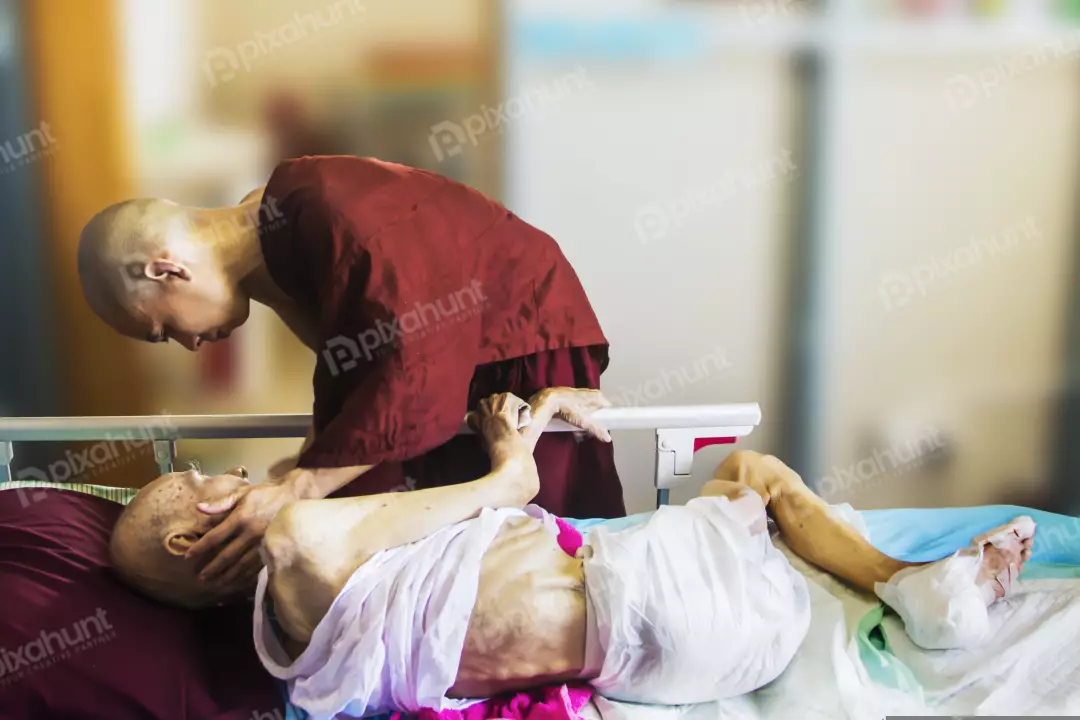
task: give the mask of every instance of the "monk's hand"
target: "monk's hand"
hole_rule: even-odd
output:
[[[531,398],[530,402],[536,409],[535,413],[538,419],[555,417],[583,431],[588,435],[603,442],[611,442],[611,437],[607,430],[593,421],[591,417],[595,411],[612,406],[599,390],[561,387],[543,389]]]
[[[219,499],[198,504],[198,510],[207,515],[225,515],[224,519],[195,543],[185,556],[201,568],[199,579],[210,584],[229,585],[237,581],[255,578],[262,567],[259,548],[268,525],[284,506],[299,499],[295,476],[304,471],[294,470],[282,477],[269,480],[257,485],[249,485]]]

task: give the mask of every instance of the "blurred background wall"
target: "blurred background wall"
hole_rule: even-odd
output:
[[[1080,4],[1070,0],[943,0],[815,3],[805,0],[271,0],[236,2],[207,0],[0,0],[0,411],[11,414],[307,412],[314,359],[268,314],[259,312],[230,340],[197,354],[115,338],[84,306],[73,263],[78,230],[95,211],[132,195],[154,195],[196,205],[235,204],[287,156],[336,153],[371,155],[426,168],[478,187],[556,238],[582,278],[613,347],[602,389],[619,405],[760,401],[765,423],[746,445],[786,458],[830,500],[868,507],[1016,502],[1074,513],[1080,448],[1076,396],[1080,341],[1075,203],[1080,155]],[[182,444],[181,453],[217,470],[243,461],[257,473],[297,444],[263,441]],[[652,440],[648,433],[621,433],[615,443],[630,510],[652,506]],[[82,481],[119,483],[154,471],[149,457],[134,451]],[[50,468],[66,450],[26,448],[18,462]],[[726,449],[703,449],[695,476],[702,481]],[[672,494],[680,502],[696,491],[695,483]]]

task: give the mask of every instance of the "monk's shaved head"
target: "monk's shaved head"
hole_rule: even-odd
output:
[[[96,215],[87,223],[80,237],[78,253],[78,271],[86,299],[96,314],[112,326],[121,323],[131,315],[134,296],[138,289],[136,284],[147,261],[168,249],[168,226],[185,222],[185,214],[180,207],[167,201],[154,199],[135,199],[112,205]]]
[[[172,339],[193,350],[203,342],[221,339],[246,320],[249,300],[239,285],[243,278],[235,258],[258,254],[257,226],[243,221],[243,207],[214,210],[191,208],[160,199],[135,199],[109,206],[92,218],[81,232],[78,254],[78,270],[85,297],[93,311],[110,326],[126,336],[157,342]]]

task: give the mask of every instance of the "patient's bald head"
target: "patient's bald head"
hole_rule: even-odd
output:
[[[121,578],[132,587],[157,600],[190,608],[207,607],[241,597],[251,589],[245,579],[222,587],[207,585],[198,579],[198,569],[183,556],[193,544],[221,521],[226,515],[208,516],[197,509],[197,504],[228,495],[247,483],[238,473],[209,477],[192,470],[165,475],[144,487],[127,506],[113,529],[110,545],[110,554],[113,567]]]
[[[166,200],[136,199],[112,205],[91,218],[80,235],[78,266],[84,294],[93,311],[112,328],[129,337],[156,342],[173,339],[193,351],[204,342],[225,338],[247,319],[250,300],[240,287],[246,269],[251,269],[244,259],[257,251],[257,223],[250,213],[257,212],[257,203],[217,210],[191,209]]]

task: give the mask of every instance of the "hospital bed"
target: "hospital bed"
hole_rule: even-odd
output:
[[[898,621],[874,598],[856,593],[795,557],[777,540],[796,568],[809,579],[814,612],[810,633],[789,669],[775,683],[747,696],[690,707],[656,707],[610,702],[598,697],[580,712],[590,720],[645,720],[673,718],[882,718],[888,715],[1015,714],[1080,714],[1080,523],[1076,519],[1012,507],[857,512],[843,505],[834,510],[843,514],[885,553],[906,560],[934,560],[958,549],[980,532],[1018,514],[1033,514],[1039,526],[1033,561],[1025,570],[1019,594],[992,609],[997,631],[988,646],[971,651],[925,652],[911,645]],[[195,416],[0,419],[0,490],[21,484],[12,475],[15,443],[42,441],[108,441],[137,438],[151,441],[160,473],[172,471],[179,442],[191,439],[303,438],[311,421],[307,415]],[[669,489],[690,479],[694,453],[705,446],[736,443],[760,425],[761,413],[757,404],[604,409],[593,416],[607,430],[653,430],[656,449],[654,480],[658,507],[667,504]],[[601,523],[615,529],[647,521],[647,514],[609,521],[575,521],[584,533]],[[251,715],[286,720],[297,716],[291,707],[282,714]],[[555,420],[548,431],[565,432],[575,429]]]

